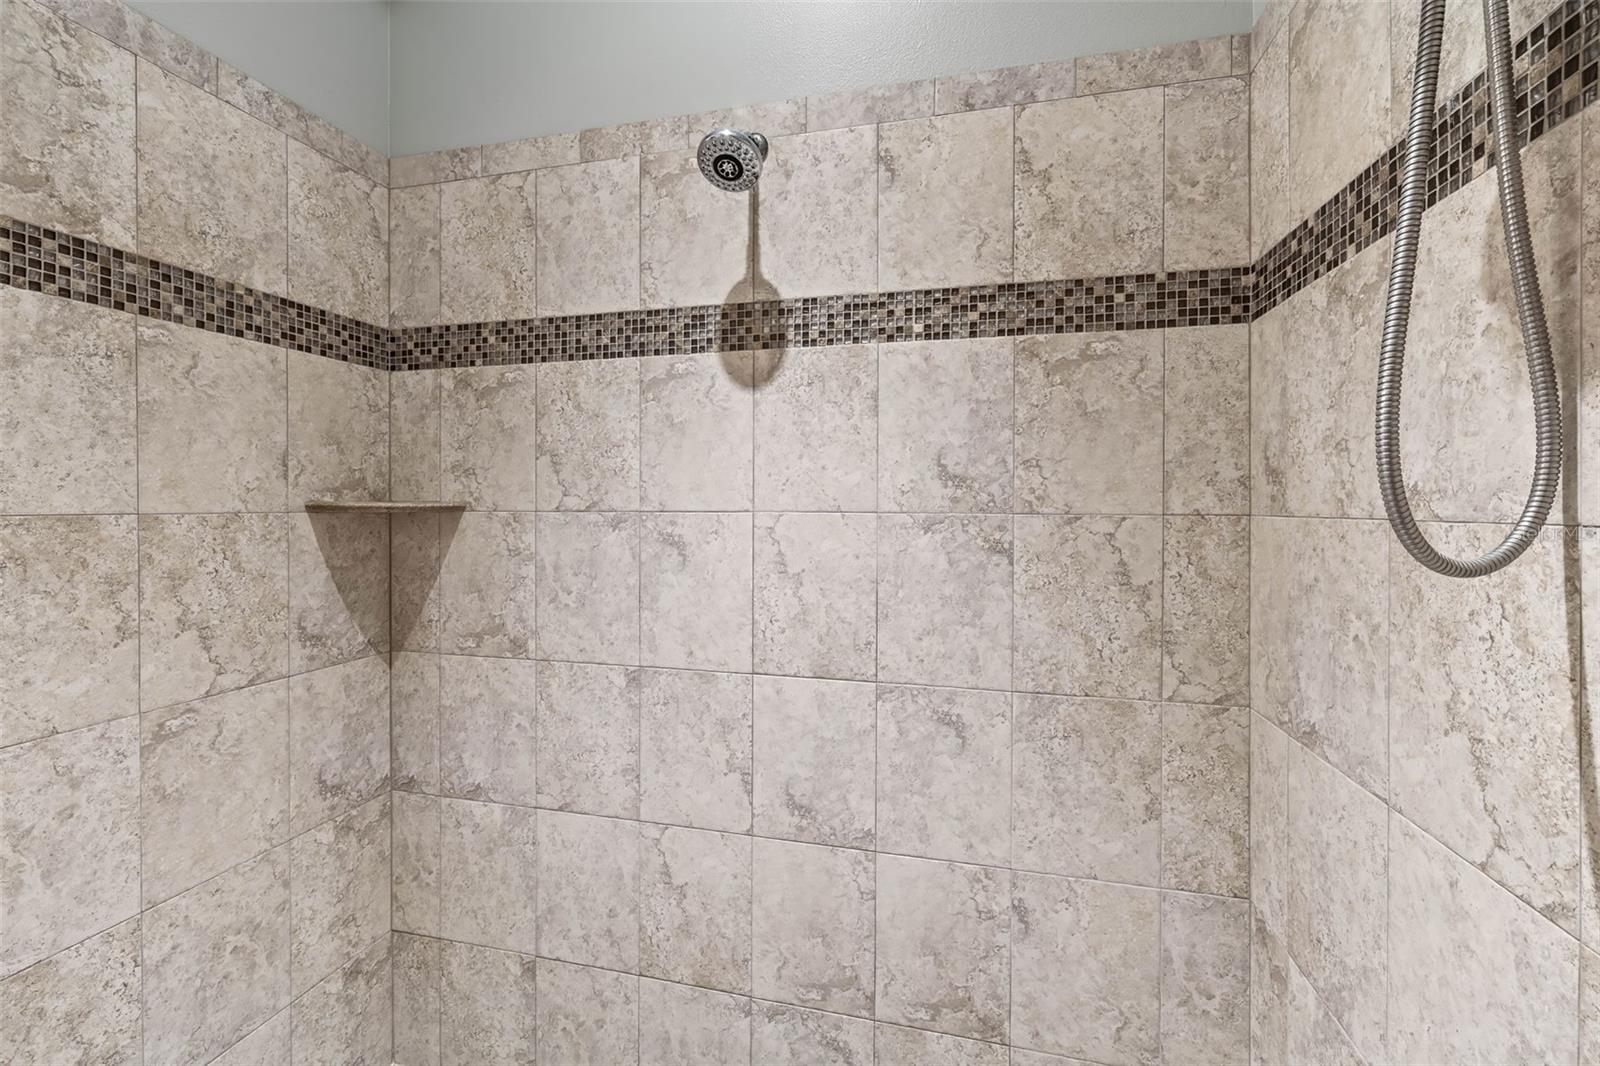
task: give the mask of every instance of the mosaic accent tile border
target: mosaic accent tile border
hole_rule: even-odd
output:
[[[380,369],[390,367],[389,330],[299,302],[227,282],[103,244],[27,223],[0,217],[0,283],[91,304]]]

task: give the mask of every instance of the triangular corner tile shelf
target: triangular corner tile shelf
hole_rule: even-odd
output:
[[[414,513],[457,511],[466,510],[465,502],[409,501],[358,501],[312,500],[303,504],[307,512]]]

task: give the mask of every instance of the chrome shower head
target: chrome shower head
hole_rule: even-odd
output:
[[[724,191],[739,192],[753,188],[760,176],[768,151],[768,141],[762,134],[724,128],[706,135],[698,147],[698,161],[700,170],[711,183]]]

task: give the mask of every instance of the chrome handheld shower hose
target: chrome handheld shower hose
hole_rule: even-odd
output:
[[[1509,263],[1534,400],[1536,447],[1533,481],[1522,512],[1501,544],[1473,560],[1444,556],[1429,543],[1413,518],[1406,491],[1401,461],[1400,418],[1404,354],[1428,174],[1434,158],[1434,114],[1446,0],[1423,0],[1417,58],[1379,362],[1376,410],[1376,456],[1380,488],[1390,524],[1407,551],[1427,568],[1451,577],[1478,577],[1497,571],[1512,562],[1534,542],[1554,501],[1561,475],[1562,439],[1559,387],[1552,356],[1528,224],[1516,135],[1507,0],[1483,0],[1498,190]]]

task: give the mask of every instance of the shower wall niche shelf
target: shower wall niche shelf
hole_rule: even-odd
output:
[[[358,501],[312,500],[305,503],[304,507],[307,512],[416,513],[463,511],[467,506],[464,502],[414,501]]]

